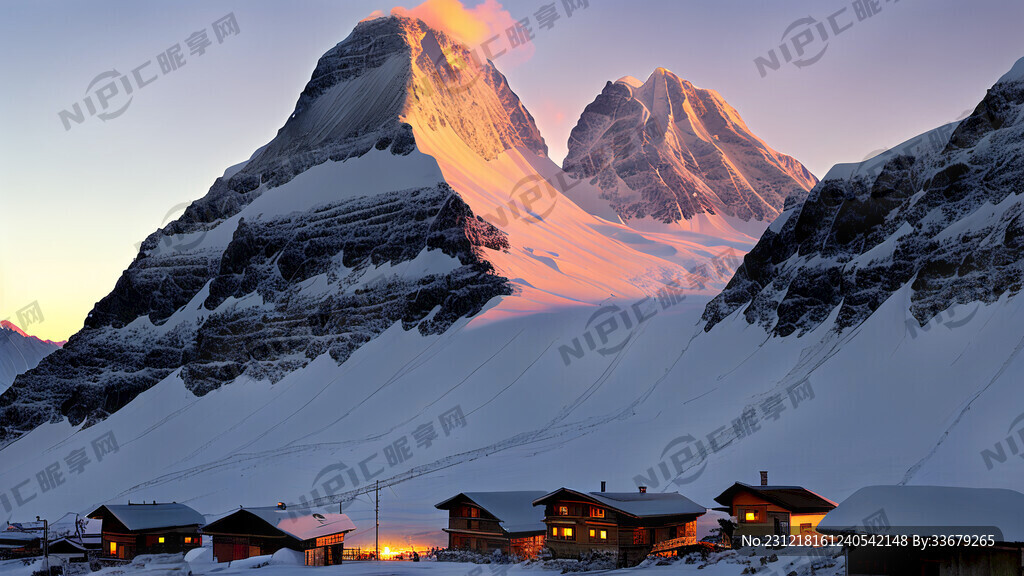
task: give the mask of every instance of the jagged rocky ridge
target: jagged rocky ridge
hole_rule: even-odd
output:
[[[137,258],[59,354],[51,355],[0,395],[0,444],[6,444],[39,425],[67,418],[74,425],[101,420],[177,369],[191,392],[203,394],[243,374],[275,381],[325,352],[339,364],[361,345],[396,322],[427,335],[443,332],[459,318],[476,314],[493,297],[512,293],[507,280],[495,274],[485,252],[509,248],[504,234],[472,213],[467,204],[443,181],[417,188],[349,198],[302,212],[235,221],[229,219],[264,194],[272,193],[312,167],[362,156],[373,150],[404,158],[417,150],[412,128],[405,120],[413,108],[435,112],[431,120],[448,123],[482,156],[491,157],[513,146],[546,155],[546,147],[529,114],[490,62],[473,90],[493,90],[486,109],[471,124],[458,110],[470,104],[443,82],[450,55],[469,58],[468,50],[414,19],[392,17],[360,23],[349,37],[322,57],[291,115],[276,137],[239,169],[226,173],[176,221],[146,239]],[[453,261],[421,275],[403,274],[401,265],[438,251]],[[235,227],[226,246],[210,246],[208,233],[229,224]],[[314,277],[329,284],[328,292],[305,290]],[[392,273],[366,281],[379,266],[392,266]],[[417,67],[433,77],[414,77],[411,58],[417,52]],[[422,51],[410,47],[422,37]]]
[[[600,95],[585,110],[571,133],[563,169],[573,177],[592,179],[613,209],[625,221],[649,217],[664,223],[677,222],[704,213],[731,216],[744,220],[770,221],[779,214],[788,196],[801,200],[818,180],[794,158],[775,151],[750,132],[737,112],[715,91],[702,89],[660,67],[643,84],[630,77],[607,83]]]
[[[1021,291],[1024,270],[1024,75],[1010,74],[992,87],[971,115],[961,121],[940,150],[915,156],[893,154],[876,177],[851,165],[836,166],[801,205],[793,205],[766,231],[722,293],[709,303],[703,317],[707,331],[739,309],[749,323],[758,323],[776,336],[805,333],[823,323],[838,306],[836,329],[840,331],[862,322],[896,291],[909,283],[912,290],[910,313],[922,325],[955,303],[990,302]]]

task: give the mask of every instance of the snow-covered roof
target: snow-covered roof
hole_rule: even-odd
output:
[[[17,530],[4,530],[0,532],[0,542],[10,543],[23,542],[29,542],[40,539],[41,535],[36,533]]]
[[[183,504],[173,503],[161,503],[157,504],[142,504],[110,505],[102,506],[88,515],[90,518],[101,519],[108,513],[128,529],[133,531],[186,526],[202,526],[205,522],[204,517],[193,509]]]
[[[996,527],[1002,532],[1001,542],[1024,542],[1024,494],[1012,490],[931,486],[871,486],[860,489],[841,503],[822,520],[818,529],[825,532],[843,532],[913,534],[925,535],[938,534],[963,534],[965,528]]]
[[[537,532],[542,532],[546,529],[543,520],[543,510],[539,510],[533,506],[533,502],[547,493],[543,491],[497,491],[493,492],[463,492],[434,506],[440,509],[446,509],[447,504],[461,497],[465,497],[497,518],[501,523],[503,529],[510,533]]]
[[[592,500],[632,516],[643,517],[678,515],[702,515],[708,510],[676,492],[659,493],[621,492],[598,492],[582,493],[565,488],[561,488],[535,501],[535,505],[563,491]]]
[[[100,535],[102,531],[102,519],[89,518],[75,513],[67,513],[58,520],[49,524],[49,536],[52,540],[64,536],[75,536],[77,533],[83,536],[92,535]]]
[[[715,501],[725,506],[731,506],[735,494],[744,490],[792,512],[801,513],[817,513],[828,512],[836,507],[835,503],[801,486],[768,486],[752,485],[736,481],[732,486],[716,497]]]
[[[207,532],[216,533],[217,523],[236,514],[247,512],[259,518],[274,528],[298,540],[303,541],[325,536],[353,531],[357,528],[347,515],[339,513],[329,513],[325,514],[306,512],[300,513],[293,510],[282,509],[275,507],[253,507],[239,509],[228,514],[211,523],[206,528]]]

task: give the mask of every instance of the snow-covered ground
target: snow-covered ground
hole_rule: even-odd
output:
[[[303,567],[301,554],[286,549],[272,556],[260,556],[230,563],[219,564],[203,560],[187,562],[179,555],[172,555],[139,557],[129,565],[107,568],[91,574],[95,576],[137,575],[142,576],[235,576],[540,576],[562,573],[567,566],[570,573],[585,566],[573,566],[571,562],[524,562],[516,564],[478,564],[459,562],[438,562],[428,558],[421,561],[348,562],[342,565],[326,567]],[[712,553],[705,556],[694,554],[688,557],[667,559],[650,558],[634,568],[618,569],[590,569],[587,574],[699,574],[703,576],[738,576],[749,572],[768,576],[838,576],[845,573],[845,558],[832,552],[815,552],[808,549],[787,550],[749,549]],[[36,559],[28,563],[19,560],[0,562],[0,576],[31,576],[33,571],[43,569],[42,559]]]

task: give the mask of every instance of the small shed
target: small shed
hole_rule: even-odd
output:
[[[901,576],[908,574],[927,576],[977,575],[1002,576],[1019,576],[1024,573],[1024,494],[1012,490],[931,486],[870,486],[858,490],[827,515],[819,526],[819,531],[828,534],[903,535],[924,539],[945,536],[986,536],[986,544],[910,546],[852,546],[847,548],[847,574],[854,576],[860,575]]]
[[[87,560],[89,553],[98,553],[102,547],[102,520],[92,519],[72,513],[68,514],[49,525],[49,541],[48,550],[49,554],[71,562],[83,562]]]
[[[283,548],[304,552],[306,566],[328,566],[342,563],[345,534],[356,529],[355,525],[347,515],[339,513],[324,514],[289,510],[282,504],[277,507],[260,507],[240,508],[208,524],[202,531],[213,539],[213,553],[217,562],[228,562],[255,556],[272,554]]]
[[[202,545],[200,529],[205,523],[203,516],[183,503],[155,503],[149,504],[103,505],[88,515],[89,518],[102,520],[101,555],[106,558],[131,559],[138,555],[147,554],[181,553]]]

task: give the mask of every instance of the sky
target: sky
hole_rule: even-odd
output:
[[[346,37],[357,22],[375,12],[390,13],[395,3],[369,0],[135,2],[127,0],[64,1],[0,2],[0,70],[6,86],[0,93],[0,291],[0,318],[16,322],[34,307],[42,318],[25,329],[41,337],[60,341],[78,330],[92,305],[110,291],[147,235],[180,215],[189,202],[203,196],[218,176],[273,138],[291,112],[320,55]],[[569,134],[581,112],[608,82],[629,74],[642,80],[662,66],[701,87],[717,90],[742,116],[752,131],[777,150],[794,156],[821,178],[834,163],[855,161],[958,118],[977,104],[987,89],[1024,54],[1024,3],[1014,0],[827,0],[772,2],[725,0],[590,0],[567,17],[563,0],[553,0],[561,18],[540,29],[535,16],[546,0],[429,0],[428,6],[404,5],[414,13],[444,21],[472,42],[503,23],[530,18],[533,41],[493,59],[536,120],[556,163],[563,159]],[[132,86],[131,101],[111,98],[106,120],[88,115],[83,98],[115,71]],[[829,37],[808,42],[799,67],[785,62],[778,44],[798,42],[819,31],[818,22]],[[193,55],[186,40],[202,30],[210,41],[202,55]],[[218,39],[213,23],[230,14],[237,24]],[[754,58],[768,59],[773,48],[780,61],[779,69],[758,68]],[[77,102],[84,121],[61,120],[60,111],[72,113]],[[182,50],[177,59],[165,52],[177,44]],[[132,85],[135,69],[143,84]]]

